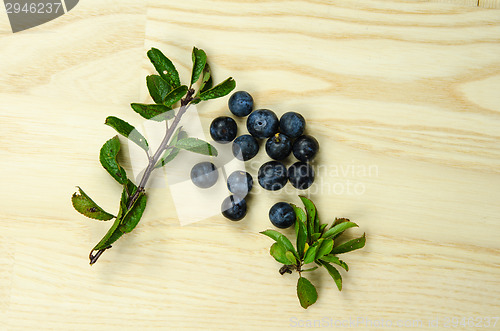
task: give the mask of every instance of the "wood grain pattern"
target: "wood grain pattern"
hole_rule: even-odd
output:
[[[58,20],[12,35],[6,16],[0,16],[0,124],[0,179],[3,186],[0,195],[0,325],[1,330],[52,329],[196,329],[223,330],[286,329],[299,322],[331,323],[358,318],[391,321],[422,320],[422,329],[429,329],[429,320],[446,318],[500,316],[500,207],[497,196],[500,185],[500,101],[497,91],[500,85],[500,17],[497,10],[479,8],[463,1],[387,1],[365,0],[339,1],[211,1],[193,0],[188,2],[87,0]],[[72,209],[69,198],[78,184],[105,209],[115,212],[120,189],[98,164],[98,148],[115,132],[102,124],[107,115],[116,115],[138,125],[142,122],[128,107],[129,102],[148,101],[143,77],[153,71],[144,54],[152,46],[162,49],[177,65],[185,81],[189,75],[191,46],[206,49],[217,81],[233,75],[238,89],[252,92],[258,108],[267,107],[281,114],[290,110],[300,111],[308,120],[308,132],[317,136],[322,149],[315,163],[318,178],[308,193],[317,204],[323,222],[331,222],[334,217],[349,217],[361,226],[349,235],[367,234],[367,247],[344,257],[351,270],[344,274],[344,288],[341,293],[323,269],[310,277],[319,287],[319,301],[307,310],[300,308],[295,293],[296,275],[279,276],[279,265],[267,254],[272,241],[257,232],[271,227],[266,213],[276,201],[300,202],[291,186],[276,195],[256,187],[249,202],[249,213],[242,222],[232,223],[217,215],[188,226],[179,226],[172,192],[166,187],[151,187],[145,217],[134,232],[125,236],[91,268],[86,255],[110,225],[85,219]],[[200,104],[198,108],[205,130],[214,116],[227,114],[227,98]],[[253,175],[267,159],[262,151],[247,167]],[[128,171],[131,167],[125,148],[122,160]],[[360,323],[358,329],[386,329]]]

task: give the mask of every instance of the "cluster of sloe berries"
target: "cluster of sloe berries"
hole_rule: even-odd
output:
[[[238,127],[234,119],[227,116],[221,116],[214,119],[210,126],[210,134],[213,140],[223,144],[233,142],[232,147],[233,154],[238,160],[247,161],[256,156],[259,150],[259,144],[257,139],[267,139],[265,146],[266,153],[273,160],[263,164],[258,171],[258,183],[266,190],[274,191],[282,189],[288,181],[296,188],[302,190],[309,188],[314,183],[314,172],[312,167],[309,163],[317,154],[319,147],[317,140],[312,136],[303,134],[306,126],[306,122],[303,116],[296,112],[286,112],[279,120],[275,113],[268,109],[260,109],[253,111],[253,97],[245,91],[238,91],[231,95],[228,104],[229,109],[234,116],[243,117],[248,116],[246,124],[249,134],[244,134],[237,137]],[[227,182],[228,189],[233,194],[225,199],[222,204],[222,214],[229,219],[234,221],[241,220],[246,214],[247,207],[245,197],[252,188],[253,182],[252,176],[244,171],[236,171],[229,176]],[[203,162],[194,166],[191,172],[191,178],[194,184],[203,188],[211,187],[218,180],[218,174],[214,164],[208,162]],[[295,214],[291,206],[286,203],[278,203],[271,208],[269,215],[271,221],[276,227],[283,228],[290,226],[295,220]],[[287,169],[281,161],[287,158],[292,153],[298,161]]]

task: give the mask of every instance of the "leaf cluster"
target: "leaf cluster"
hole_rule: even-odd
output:
[[[327,229],[327,224],[321,224],[318,215],[317,209],[311,200],[303,196],[299,196],[305,206],[304,210],[291,203],[296,215],[295,227],[296,241],[295,247],[284,234],[274,230],[266,230],[261,233],[275,240],[270,249],[270,254],[283,266],[280,270],[281,274],[297,271],[299,275],[297,286],[297,294],[302,307],[306,308],[317,301],[317,292],[314,286],[309,280],[302,276],[302,272],[311,272],[323,266],[333,279],[339,290],[342,290],[342,278],[338,266],[348,272],[348,265],[337,257],[338,254],[346,253],[364,247],[365,243],[365,235],[339,244],[337,239],[348,229],[359,225],[345,218],[336,218],[332,225]],[[316,264],[310,268],[305,266],[312,263]]]

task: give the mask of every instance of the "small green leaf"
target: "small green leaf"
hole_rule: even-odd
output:
[[[308,227],[308,231],[311,233],[319,232],[319,224],[318,224],[316,216],[317,216],[317,212],[316,208],[314,204],[311,200],[304,196],[299,196],[299,197],[302,201],[305,207],[307,213]]]
[[[366,241],[365,234],[363,234],[363,236],[349,241],[333,248],[331,253],[334,254],[339,254],[349,252],[364,247]]]
[[[204,141],[197,138],[191,138],[187,138],[181,139],[176,142],[175,147],[197,153],[205,155],[217,156],[218,153],[215,147]]]
[[[318,295],[316,289],[312,283],[307,279],[303,277],[298,278],[297,289],[297,293],[299,300],[301,306],[305,309],[306,309],[317,301]]]
[[[307,241],[311,242],[311,233],[308,232],[307,223],[307,218],[306,214],[303,209],[298,207],[294,204],[290,203],[290,204],[294,210],[296,215],[296,219],[300,220],[304,226],[304,229],[306,233],[306,243]],[[298,233],[299,229],[296,225],[295,227],[296,235],[298,238]]]
[[[303,272],[310,272],[315,270],[319,268],[316,266],[314,267],[302,270],[300,271]]]
[[[214,99],[217,98],[222,97],[228,94],[235,88],[236,84],[232,77],[230,77],[221,83],[210,89],[201,93],[199,96],[199,99],[204,100]]]
[[[297,232],[296,237],[297,238],[296,242],[297,250],[301,259],[304,256],[305,246],[307,239],[307,232],[304,224],[297,216],[295,224],[295,228]]]
[[[265,235],[276,241],[278,241],[278,239],[280,236],[284,236],[279,232],[274,230],[267,230],[260,232],[260,233]]]
[[[99,157],[101,165],[106,169],[111,176],[121,184],[127,183],[127,176],[125,171],[118,163],[116,159],[121,147],[120,142],[117,135],[106,142],[102,147],[100,151],[100,157]]]
[[[161,77],[167,81],[169,85],[175,88],[180,86],[180,82],[179,75],[173,63],[159,50],[155,48],[153,48],[146,53],[155,68]]]
[[[193,84],[197,82],[205,67],[207,56],[205,52],[201,49],[197,49],[196,47],[193,47],[192,55],[193,67],[192,69],[191,84]]]
[[[206,63],[204,68],[203,73],[202,81],[200,87],[199,92],[202,93],[212,88],[213,86],[213,82],[211,74],[211,71],[208,63]]]
[[[186,95],[187,91],[188,91],[188,87],[184,85],[182,85],[174,89],[166,95],[162,103],[166,106],[171,106],[178,102],[180,100],[181,100],[184,95]]]
[[[320,234],[323,233],[324,230],[327,226],[326,222],[325,224],[321,224],[319,228],[319,232]]]
[[[128,198],[135,194],[137,187],[133,182],[128,179],[126,185],[125,184],[122,193],[122,199],[124,203],[127,202],[128,202]]]
[[[123,186],[120,202],[119,206],[120,206],[119,212],[117,216],[118,219],[119,217],[121,220],[128,211],[128,206],[129,198],[134,195],[137,189],[137,186],[128,179],[127,178],[127,182]]]
[[[321,233],[313,233],[311,237],[311,242],[315,242],[316,241],[321,237]]]
[[[148,104],[132,103],[131,106],[133,110],[146,119],[151,119],[155,121],[159,122],[172,119],[175,115],[175,111],[170,107],[164,105],[158,104]]]
[[[171,87],[168,82],[158,75],[150,75],[146,77],[146,82],[148,89],[150,95],[156,104],[161,104],[166,95],[171,91]]]
[[[274,230],[267,230],[265,231],[259,232],[273,239],[280,244],[288,251],[292,251],[297,258],[298,258],[298,254],[289,239],[285,236],[279,232]]]
[[[358,226],[355,222],[346,221],[338,224],[334,226],[325,232],[322,237],[325,238],[335,238],[347,229],[353,227],[358,227]]]
[[[319,247],[318,251],[317,251],[315,259],[319,259],[324,256],[330,253],[332,250],[334,243],[335,242],[331,239],[326,239],[328,240],[324,240]]]
[[[73,194],[72,199],[72,203],[74,208],[80,213],[87,217],[98,220],[105,221],[111,220],[115,216],[105,211],[100,207],[79,187],[77,187],[79,192]]]
[[[286,265],[289,265],[294,264],[287,258],[286,254],[287,250],[280,244],[276,242],[273,244],[270,249],[270,255],[274,257],[276,261],[277,261]]]
[[[120,218],[116,218],[112,226],[101,240],[93,249],[94,250],[99,250],[108,248],[110,245],[120,238],[123,234],[123,232],[118,228],[120,224],[121,220]]]
[[[350,221],[349,219],[345,218],[335,218],[335,220],[331,226],[330,229],[337,225],[341,223]]]
[[[348,266],[345,262],[341,260],[337,257],[333,255],[329,254],[324,256],[321,258],[321,261],[326,262],[328,262],[336,264],[340,266],[347,271],[349,270]]]
[[[338,270],[333,266],[326,262],[322,262],[324,263],[320,263],[327,269],[328,272],[334,280],[340,292],[342,289],[342,278]]]
[[[140,220],[146,206],[147,198],[145,194],[141,192],[138,197],[122,219],[122,221],[119,228],[122,232],[127,233],[132,231],[136,226]]]
[[[291,251],[286,251],[285,254],[286,258],[292,263],[290,264],[296,264],[297,262],[296,258],[295,257],[293,252]]]
[[[125,121],[113,116],[110,116],[106,118],[105,124],[113,128],[118,132],[135,143],[140,147],[146,151],[150,150],[149,149],[148,144],[146,140],[142,134],[131,125]]]
[[[317,244],[315,247],[314,245],[308,248],[305,254],[303,262],[305,264],[311,263],[315,260],[316,254],[318,248]]]
[[[112,226],[101,240],[92,250],[98,250],[105,249],[111,246],[111,244],[118,240],[125,232],[121,230],[122,226],[123,220],[127,213],[127,205],[129,197],[133,195],[137,191],[137,186],[130,181],[131,180],[126,179],[123,188],[121,196],[120,205],[120,209],[116,219]]]

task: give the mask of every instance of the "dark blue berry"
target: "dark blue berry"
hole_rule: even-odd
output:
[[[192,181],[195,186],[202,188],[208,188],[213,186],[217,182],[218,178],[218,172],[214,164],[210,162],[202,162],[193,166],[190,175]]]
[[[313,184],[315,176],[312,166],[307,163],[301,162],[297,162],[289,167],[288,172],[288,178],[290,182],[295,188],[300,190],[304,190],[308,188]]]
[[[289,137],[293,139],[298,137],[304,133],[306,123],[304,118],[301,114],[294,112],[287,112],[281,116],[279,126],[280,132],[284,133]]]
[[[259,109],[250,114],[250,115],[247,119],[247,126],[248,132],[257,138],[261,139],[268,138],[275,134],[278,130],[279,126],[279,121],[276,115],[273,111],[266,109]]]
[[[259,145],[256,139],[251,135],[247,134],[238,137],[234,141],[232,147],[232,151],[234,156],[239,160],[246,161],[254,157],[258,153],[259,149]]]
[[[292,150],[295,157],[300,161],[305,162],[309,161],[313,159],[317,153],[319,149],[319,144],[317,140],[313,137],[308,135],[303,135],[296,139],[293,145]]]
[[[227,182],[227,186],[230,192],[241,197],[245,197],[251,190],[253,186],[253,180],[252,176],[248,173],[244,171],[235,171],[228,177]]]
[[[267,141],[265,146],[267,154],[274,160],[281,160],[286,158],[291,153],[292,147],[292,142],[290,138],[284,134],[277,133],[272,137],[270,137]]]
[[[225,198],[221,206],[221,211],[224,217],[228,218],[230,220],[234,221],[238,221],[242,219],[246,215],[247,211],[247,205],[245,199],[234,195],[232,195]]]
[[[275,161],[269,161],[261,166],[258,172],[258,181],[261,186],[266,190],[275,191],[280,189],[284,187],[287,181],[287,171],[285,166],[281,162]]]
[[[282,229],[287,228],[291,226],[295,223],[296,219],[296,215],[294,210],[291,205],[285,202],[279,202],[272,206],[269,212],[269,218],[272,224],[277,227]]]
[[[237,134],[237,126],[236,122],[232,118],[225,116],[216,117],[212,122],[210,126],[210,134],[213,140],[223,144],[228,143],[234,140]]]
[[[251,95],[245,91],[240,91],[233,93],[229,99],[228,104],[229,110],[235,115],[239,117],[244,117],[248,115],[252,112],[253,106],[253,99]]]

